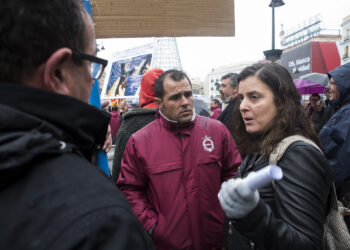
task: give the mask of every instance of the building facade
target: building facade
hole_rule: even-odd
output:
[[[248,66],[257,62],[254,61],[248,61],[240,63],[221,66],[217,68],[213,68],[206,78],[204,88],[204,94],[208,96],[211,99],[215,98],[219,98],[220,100],[220,94],[219,90],[221,82],[221,77],[229,73],[240,73],[241,70],[247,66]]]
[[[199,77],[197,78],[190,78],[191,81],[193,94],[200,95],[205,95],[204,90],[204,85],[205,85],[203,81],[201,81]]]
[[[341,57],[341,63],[344,64],[350,62],[349,54],[350,40],[350,15],[343,19],[343,21],[341,25],[342,29],[342,39],[341,46],[342,52]]]

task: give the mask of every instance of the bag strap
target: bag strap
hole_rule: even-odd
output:
[[[297,141],[302,141],[306,143],[310,144],[316,148],[321,152],[323,151],[311,140],[301,135],[293,135],[283,139],[276,147],[270,155],[269,159],[269,163],[274,165],[278,164],[277,163],[291,144]]]
[[[276,147],[270,155],[269,160],[269,164],[271,164],[276,165],[290,145],[295,142],[298,141],[302,141],[311,145],[318,149],[323,155],[323,151],[311,140],[301,135],[293,135],[283,139]],[[334,184],[334,182],[332,182],[330,193],[331,197],[330,198],[330,204],[331,208],[338,210],[338,206],[336,192]]]
[[[332,182],[331,189],[330,207],[336,210],[338,210],[339,207],[338,206],[336,191],[335,187],[334,182]]]

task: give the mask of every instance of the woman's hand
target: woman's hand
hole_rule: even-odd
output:
[[[223,183],[222,184],[221,189],[218,195],[219,200],[222,207],[227,217],[230,218],[237,219],[242,218],[249,214],[257,205],[259,201],[259,194],[257,190],[252,191],[242,180],[240,177],[236,179],[231,179]]]

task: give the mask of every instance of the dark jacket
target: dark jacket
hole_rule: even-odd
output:
[[[156,111],[155,109],[148,109],[136,108],[138,109],[133,109],[124,115],[122,124],[117,134],[116,143],[112,168],[112,178],[115,183],[120,173],[121,162],[125,147],[131,135],[139,130],[155,119]]]
[[[133,214],[127,200],[111,181],[88,160],[104,142],[109,119],[109,115],[74,98],[16,84],[0,83],[0,222],[0,249],[48,249],[52,250],[79,249],[145,249],[150,242],[141,225]]]
[[[233,133],[233,115],[235,104],[237,100],[237,98],[234,98],[234,99],[230,101],[226,107],[222,112],[217,119],[218,120],[222,122],[227,128],[230,132],[232,135]],[[230,246],[236,244],[236,242],[233,242],[230,237],[229,238],[227,234],[228,230],[228,221],[226,218],[224,225],[224,230],[225,248],[227,249],[231,249]]]
[[[323,150],[330,164],[334,174],[334,179],[337,190],[338,196],[342,193],[350,193],[350,168],[349,164],[350,160],[350,63],[341,66],[330,72],[329,75],[334,78],[334,80],[339,91],[340,97],[336,104],[340,106],[340,108],[331,118],[323,128],[319,134]]]
[[[307,112],[307,116],[311,121],[316,132],[318,134],[322,128],[328,121],[332,116],[334,113],[333,109],[329,106],[324,105],[320,111],[316,111],[311,105]]]
[[[329,208],[327,202],[331,181],[331,172],[326,159],[319,150],[303,142],[294,142],[286,151],[277,164],[283,169],[283,179],[275,182],[274,186],[271,184],[258,190],[260,195],[260,200],[256,208],[246,216],[241,219],[232,221],[231,236],[235,243],[231,249],[243,250],[248,249],[273,250],[318,249],[322,249],[323,227],[325,216]],[[244,160],[239,169],[238,176],[246,177],[250,172],[259,170],[269,164],[267,157],[259,157],[256,155],[249,155]],[[252,244],[255,248],[250,248]]]
[[[230,101],[226,107],[222,112],[217,119],[218,120],[222,122],[228,129],[231,133],[232,135],[233,127],[233,115],[235,104],[237,100],[237,98],[234,98],[234,99]]]

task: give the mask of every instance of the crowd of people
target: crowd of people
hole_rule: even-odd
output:
[[[79,0],[8,1],[0,0],[0,13],[2,17],[0,28],[0,127],[0,201],[0,249],[191,249],[198,250],[241,249],[323,249],[325,219],[330,210],[330,194],[334,183],[339,201],[346,207],[350,207],[350,101],[350,63],[342,65],[328,73],[330,83],[326,88],[326,102],[316,92],[310,96],[310,106],[305,110],[290,73],[281,65],[271,62],[250,65],[238,73],[232,73],[222,76],[220,90],[222,101],[213,98],[210,105],[212,113],[209,118],[195,114],[191,80],[184,71],[173,69],[165,70],[156,68],[146,70],[141,81],[139,100],[140,108],[129,109],[127,102],[112,102],[107,113],[88,104],[92,83],[100,77],[107,61],[97,57],[93,22]],[[284,174],[282,179],[257,188],[250,188],[243,179],[272,163],[274,158]],[[102,150],[108,151],[113,140],[115,147],[111,178],[96,167],[96,154]],[[289,145],[278,159],[271,157],[283,142],[295,136],[300,138]]]

